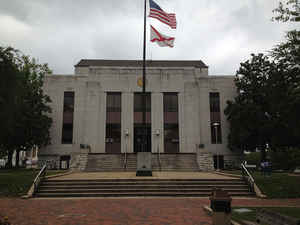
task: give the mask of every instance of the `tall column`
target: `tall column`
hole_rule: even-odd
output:
[[[158,153],[158,150],[161,154],[164,150],[164,139],[163,120],[163,93],[155,93],[153,92],[151,96],[151,113],[152,141],[152,153]]]
[[[98,132],[99,121],[98,119],[100,115],[99,116],[100,98],[100,94],[99,90],[100,86],[99,82],[88,82],[86,83],[87,87],[86,105],[85,114],[85,144],[89,145],[91,148],[91,152],[96,153],[94,152],[99,152],[98,139],[99,139]]]
[[[186,146],[186,142],[184,132],[185,129],[184,118],[185,115],[184,114],[185,105],[184,100],[184,94],[185,93],[182,92],[178,93],[178,118],[179,136],[179,151],[180,153],[183,152]]]
[[[134,123],[134,111],[133,113],[134,107],[134,93],[130,92],[132,93],[123,92],[122,94],[122,98],[121,119],[121,152],[123,153],[127,152],[128,153],[133,153],[134,151],[133,141],[134,139],[134,127],[133,129]]]
[[[97,125],[98,129],[97,136],[97,147],[96,152],[99,153],[105,153],[105,144],[106,126],[106,105],[107,93],[102,91],[100,91],[99,94],[99,99],[98,116],[98,120]]]

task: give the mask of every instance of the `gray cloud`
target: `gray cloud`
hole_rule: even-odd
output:
[[[41,62],[48,62],[55,73],[73,73],[73,66],[82,58],[127,59],[142,59],[143,21],[143,1],[124,0],[120,1],[114,0],[63,0],[53,0],[49,1],[31,0],[22,1],[18,0],[0,0],[0,45],[12,46],[36,58]],[[271,22],[272,10],[278,5],[278,0],[230,0],[206,0],[200,1],[192,0],[188,1],[176,0],[156,0],[166,12],[175,12],[178,20],[178,27],[176,31],[171,30],[152,19],[148,20],[148,27],[150,22],[164,34],[176,37],[174,49],[159,48],[156,44],[147,43],[147,59],[154,59],[181,60],[200,59],[210,66],[210,74],[234,74],[238,67],[240,62],[247,59],[251,53],[265,52],[284,38],[284,32],[296,26],[292,24],[282,24]]]

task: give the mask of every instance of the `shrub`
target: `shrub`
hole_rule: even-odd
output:
[[[252,164],[257,166],[257,168],[259,168],[261,159],[261,153],[259,152],[251,152],[251,153],[246,155],[245,158],[245,159],[247,162],[247,164]]]
[[[295,168],[300,166],[300,149],[298,148],[284,148],[280,149],[272,150],[270,153],[272,165],[272,167],[275,169],[290,170],[294,170]]]

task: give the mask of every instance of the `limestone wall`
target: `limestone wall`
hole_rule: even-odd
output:
[[[137,85],[137,80],[142,77],[142,70],[139,68],[121,67],[88,67],[78,68],[77,66],[75,75],[47,75],[44,87],[45,93],[49,95],[52,101],[51,105],[52,111],[53,124],[51,128],[51,134],[52,140],[51,145],[40,150],[39,155],[63,155],[67,154],[80,153],[80,144],[90,145],[92,153],[105,153],[105,148],[106,98],[106,93],[116,91],[122,93],[121,133],[122,133],[121,144],[121,151],[133,152],[133,100],[134,92],[141,92],[142,88]],[[177,92],[179,103],[179,122],[180,152],[187,153],[192,152],[196,153],[196,145],[203,144],[205,151],[212,154],[232,155],[227,146],[228,124],[223,113],[226,106],[226,101],[232,99],[235,94],[235,90],[232,76],[208,76],[208,70],[190,67],[180,68],[171,68],[163,67],[161,68],[151,68],[147,69],[147,76],[146,91],[151,92],[152,100],[152,111],[151,115],[152,125],[152,152],[157,152],[157,148],[164,153],[163,122],[163,92]],[[73,144],[61,144],[63,108],[63,101],[64,91],[75,91],[75,99],[73,139]],[[221,110],[222,138],[223,144],[211,144],[209,101],[209,92],[216,92],[220,92]],[[129,135],[126,135],[127,130]]]

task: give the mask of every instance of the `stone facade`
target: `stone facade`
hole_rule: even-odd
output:
[[[82,145],[89,145],[91,153],[105,153],[106,111],[106,98],[107,92],[121,92],[122,107],[121,116],[121,152],[133,153],[134,137],[134,121],[133,117],[134,97],[134,92],[141,92],[142,88],[136,83],[142,76],[142,69],[139,61],[113,61],[97,60],[92,61],[83,60],[75,66],[75,75],[48,75],[45,80],[44,87],[45,93],[50,96],[51,101],[53,124],[51,130],[52,144],[39,150],[39,158],[43,161],[52,155],[54,160],[63,155],[71,155],[71,161],[80,154]],[[207,66],[201,61],[164,61],[156,62],[148,62],[147,72],[146,91],[151,93],[151,104],[152,152],[157,152],[158,147],[160,152],[164,154],[163,93],[170,92],[178,92],[178,100],[179,148],[180,153],[196,153],[200,144],[204,151],[212,155],[221,154],[225,160],[227,155],[232,158],[232,153],[227,147],[228,124],[224,114],[227,100],[232,100],[236,94],[233,76],[209,76]],[[73,139],[72,144],[62,144],[63,104],[65,91],[71,91],[75,93],[73,129]],[[220,103],[222,138],[222,144],[212,144],[211,137],[211,130],[209,96],[209,92],[220,92]]]

